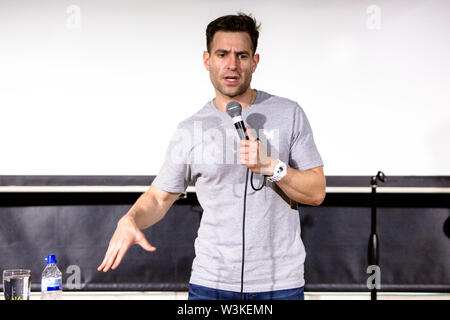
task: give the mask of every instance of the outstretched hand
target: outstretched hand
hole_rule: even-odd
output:
[[[124,215],[117,224],[117,227],[109,243],[109,245],[103,261],[97,269],[99,271],[107,272],[110,268],[114,270],[118,267],[130,246],[134,244],[139,244],[144,250],[152,252],[156,250],[147,240],[132,218]]]

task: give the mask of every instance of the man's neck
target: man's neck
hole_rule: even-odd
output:
[[[227,96],[222,95],[222,94],[216,91],[216,96],[213,102],[218,110],[223,111],[221,112],[226,112],[226,105],[231,101],[236,101],[240,103],[242,107],[242,110],[245,110],[249,105],[253,104],[253,103],[256,98],[257,92],[256,90],[249,87],[249,89],[243,94],[242,95],[231,98]]]

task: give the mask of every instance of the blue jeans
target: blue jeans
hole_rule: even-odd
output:
[[[239,292],[229,291],[216,289],[198,285],[189,283],[189,289],[188,300],[241,300],[241,293]],[[297,288],[272,291],[243,293],[242,300],[304,300],[304,287]]]

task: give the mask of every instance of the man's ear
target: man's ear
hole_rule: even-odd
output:
[[[205,67],[208,72],[210,68],[210,56],[208,51],[204,51],[203,54],[203,62]]]
[[[259,54],[255,54],[253,57],[253,62],[252,73],[255,72],[257,66],[259,62],[260,57]]]

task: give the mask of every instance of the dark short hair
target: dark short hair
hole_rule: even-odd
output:
[[[247,32],[251,39],[253,47],[253,55],[255,54],[257,46],[258,41],[260,24],[258,26],[255,19],[250,15],[245,14],[239,11],[237,15],[226,15],[218,18],[208,24],[206,31],[207,51],[211,54],[210,49],[211,43],[213,39],[214,34],[218,31],[241,32]]]

